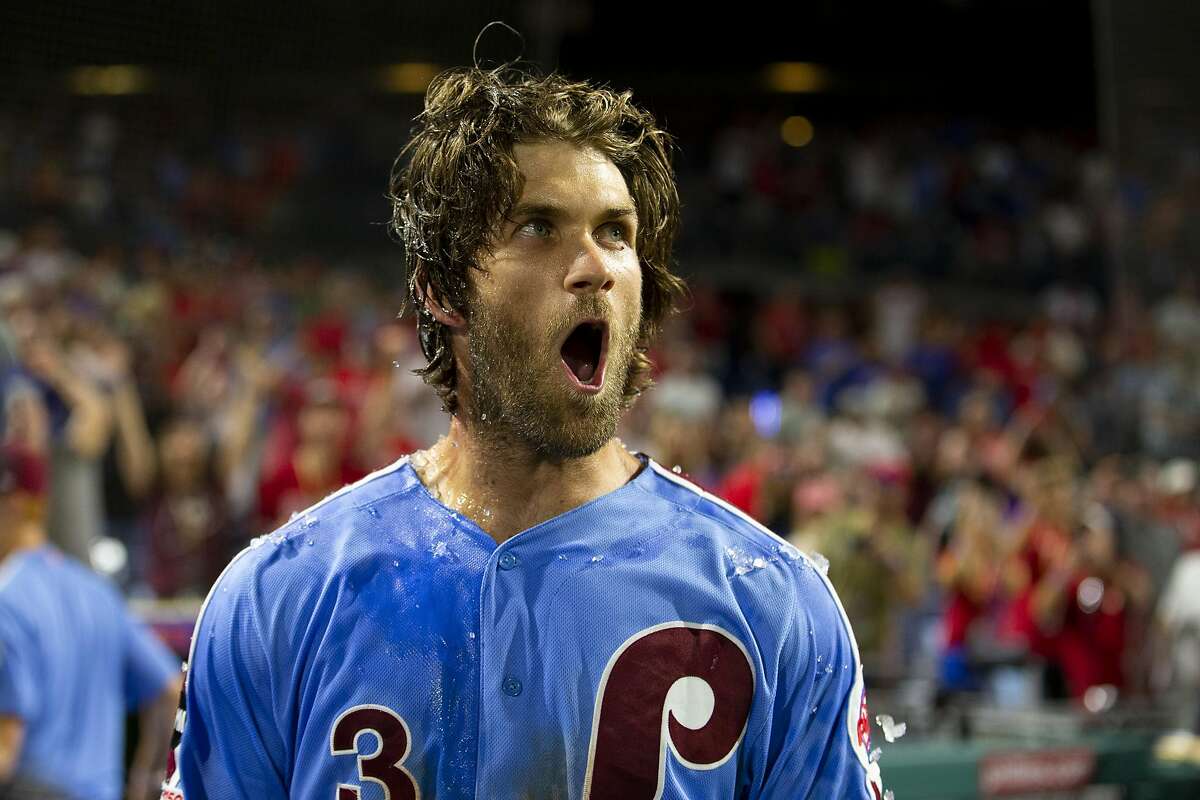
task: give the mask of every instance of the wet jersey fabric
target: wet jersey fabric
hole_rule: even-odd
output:
[[[646,458],[642,470],[625,486],[497,544],[482,529],[432,498],[404,458],[321,502],[237,556],[212,589],[196,627],[173,766],[162,795],[170,800],[453,798],[842,798],[879,800],[878,767],[868,760],[869,733],[858,652],[843,611],[825,576],[805,556],[748,518]]]
[[[130,616],[116,588],[50,545],[13,553],[0,566],[0,715],[19,717],[25,732],[15,770],[18,783],[43,785],[67,797],[83,800],[116,800],[122,796],[125,722],[126,713],[159,696],[179,674],[180,662],[141,622]]]

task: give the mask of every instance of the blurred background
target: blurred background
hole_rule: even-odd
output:
[[[632,91],[676,137],[684,222],[676,254],[693,296],[655,347],[659,383],[626,420],[624,442],[685,473],[827,564],[859,637],[875,712],[889,714],[875,734],[885,782],[901,800],[984,797],[1141,798],[1200,796],[1200,143],[1200,5],[1179,2],[845,2],[609,5],[583,0],[446,0],[436,3],[12,4],[0,11],[0,401],[40,411],[11,415],[49,442],[48,526],[55,544],[115,580],[165,640],[185,654],[198,604],[228,559],[255,537],[349,481],[435,440],[447,426],[435,397],[410,370],[424,364],[403,307],[402,251],[385,234],[387,176],[433,74],[471,61],[473,40],[486,22],[500,18],[522,31],[527,61]],[[493,31],[478,49],[486,64],[509,60],[523,48],[513,36]]]

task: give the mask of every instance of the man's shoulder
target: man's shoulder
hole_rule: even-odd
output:
[[[200,613],[202,623],[221,625],[232,619],[253,620],[266,639],[304,625],[315,617],[331,617],[346,610],[346,598],[380,590],[385,580],[424,585],[457,566],[468,570],[476,561],[474,550],[484,551],[451,513],[440,513],[404,458],[300,511],[278,529],[253,539],[227,566],[212,587]],[[391,591],[398,604],[404,593]]]
[[[686,528],[688,540],[699,539],[721,559],[725,580],[744,606],[758,606],[763,624],[774,621],[777,634],[786,635],[786,629],[801,624],[835,632],[841,627],[852,640],[849,623],[840,600],[827,575],[827,562],[819,555],[805,553],[736,507],[706,491],[681,475],[650,462],[657,475],[652,491],[679,511],[677,524]]]
[[[119,602],[119,593],[113,584],[71,557],[50,546],[43,546],[35,549],[15,554],[0,564],[0,607],[12,610],[34,607],[35,613],[45,611],[40,607],[47,597],[73,596],[90,605]]]
[[[678,515],[691,526],[700,528],[711,538],[714,544],[726,548],[744,548],[758,556],[786,562],[809,564],[808,558],[796,548],[743,511],[699,486],[680,473],[668,470],[651,460],[647,467],[655,472],[655,480],[649,483],[650,490],[662,500],[672,505]]]
[[[256,604],[266,599],[286,596],[296,601],[306,588],[322,586],[345,567],[347,549],[360,549],[376,539],[396,540],[412,529],[419,516],[418,482],[411,469],[407,469],[407,457],[402,459],[336,491],[304,510],[293,514],[289,521],[272,531],[254,538],[227,565],[210,590],[204,609],[239,603]]]

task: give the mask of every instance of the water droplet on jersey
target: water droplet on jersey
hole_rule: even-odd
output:
[[[604,556],[601,554],[597,554],[590,559],[591,563],[598,563],[604,559]]]
[[[792,562],[802,561],[803,557],[799,549],[790,544],[784,543],[777,548],[778,553],[786,560]]]
[[[808,555],[817,570],[823,575],[827,575],[829,567],[829,560],[819,552],[813,552]]]
[[[398,560],[394,560],[393,562],[393,566],[395,567],[399,567],[399,563]]]
[[[895,800],[894,792],[887,788],[884,792],[884,800]]]
[[[676,465],[672,467],[672,472],[676,474],[680,474],[682,473],[682,469],[681,465]]]
[[[869,761],[873,763],[878,762],[880,758],[882,753],[881,748],[876,747],[872,750],[869,756]]]
[[[314,541],[312,538],[308,538],[306,543],[309,547],[314,546]]]
[[[302,523],[305,528],[310,528],[316,526],[318,523],[318,519],[310,515],[306,515]]]
[[[373,507],[368,507],[367,512],[371,517],[375,518],[379,518],[380,516],[379,510],[372,506]]]
[[[907,726],[905,722],[901,722],[897,723],[891,715],[884,714],[876,715],[876,722],[884,733],[885,739],[888,743],[892,743],[903,736],[906,732]]]
[[[450,552],[447,543],[443,541],[435,542],[431,550],[434,557],[444,557],[448,556]]]
[[[756,570],[761,569],[766,565],[765,560],[760,557],[753,557],[736,547],[726,547],[725,553],[733,567],[733,574],[739,576],[744,576]]]
[[[558,560],[563,561],[567,560],[567,556],[564,554],[560,554],[557,556]]]
[[[469,631],[467,635],[468,635],[468,638],[472,640],[476,638],[476,636],[475,632],[471,631]]]

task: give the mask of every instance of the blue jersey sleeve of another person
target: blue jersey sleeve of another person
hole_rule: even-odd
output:
[[[122,672],[126,707],[131,710],[141,707],[161,694],[180,673],[180,662],[162,642],[147,627],[142,621],[132,616],[121,602],[119,606],[122,618],[120,622],[124,659]]]
[[[234,560],[212,589],[196,627],[186,682],[184,709],[186,717],[181,744],[176,753],[176,795],[165,791],[163,797],[184,796],[189,800],[230,800],[245,798],[286,798],[286,750],[271,710],[275,707],[270,691],[271,671],[260,629],[252,588],[254,553],[250,549]]]
[[[0,715],[13,716],[26,720],[36,715],[39,692],[37,688],[37,670],[32,648],[25,631],[21,630],[16,620],[5,614],[0,620]]]
[[[827,578],[814,566],[797,574],[796,597],[783,637],[777,682],[769,719],[760,735],[765,736],[767,759],[759,792],[755,796],[766,800],[815,800],[827,798],[850,800],[883,800],[879,765],[870,760],[870,728],[859,653],[840,603]]]

